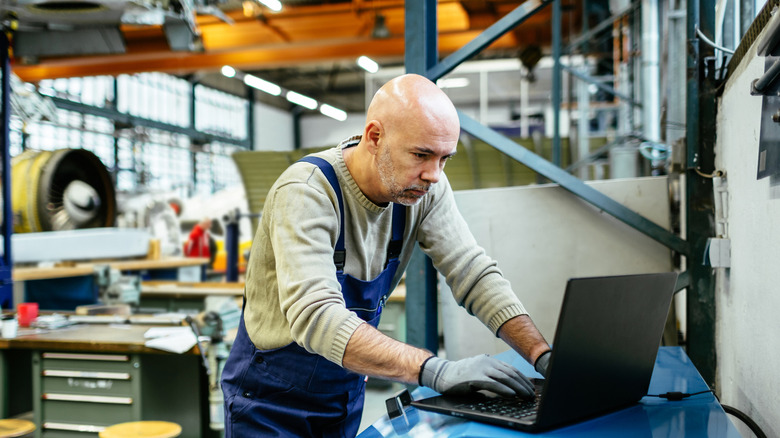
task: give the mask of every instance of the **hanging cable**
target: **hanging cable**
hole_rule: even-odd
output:
[[[700,176],[706,178],[712,178],[721,176],[725,173],[719,170],[715,170],[712,174],[707,174],[701,171],[698,167],[694,167],[693,170]]]
[[[706,393],[712,393],[718,401],[726,414],[732,415],[740,420],[755,434],[757,438],[767,438],[767,436],[754,420],[741,411],[731,406],[720,403],[719,399],[713,390],[707,390],[693,393],[669,392],[662,394],[648,394],[647,397],[655,397],[664,398],[670,401],[680,401],[690,397]]]
[[[725,53],[733,55],[734,54],[734,50],[729,49],[719,45],[714,42],[704,35],[698,27],[698,24],[695,28],[698,36],[706,43],[710,46]]]
[[[766,438],[767,436],[754,420],[752,419],[744,413],[733,407],[724,404],[720,404],[726,413],[732,415],[740,420],[755,434],[757,438]]]
[[[767,438],[767,436],[754,420],[746,414],[739,410],[731,406],[721,403],[719,397],[713,390],[713,394],[720,404],[724,411],[724,412],[737,418],[740,420],[755,434],[757,438]]]

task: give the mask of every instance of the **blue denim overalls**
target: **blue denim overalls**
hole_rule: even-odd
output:
[[[225,399],[225,438],[270,437],[353,437],[357,435],[362,413],[365,384],[365,377],[349,371],[316,354],[311,354],[294,342],[278,349],[261,351],[254,346],[248,336],[242,315],[237,335],[222,374],[222,387]],[[317,165],[325,175],[337,195],[341,219],[339,236],[334,252],[337,275],[347,307],[372,326],[377,327],[382,309],[390,292],[391,283],[398,268],[406,217],[406,207],[393,204],[392,240],[388,246],[386,268],[372,281],[359,280],[343,272],[345,258],[344,231],[344,210],[341,190],[334,170],[328,162],[318,157],[305,157],[301,160]]]

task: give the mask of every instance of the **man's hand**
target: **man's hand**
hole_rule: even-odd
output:
[[[499,360],[486,355],[482,355],[455,361],[444,360],[434,356],[425,362],[421,371],[419,382],[423,385],[431,388],[442,394],[453,395],[459,395],[480,390],[487,390],[503,396],[519,396],[527,398],[532,397],[534,393],[534,387],[530,380],[513,367]]]

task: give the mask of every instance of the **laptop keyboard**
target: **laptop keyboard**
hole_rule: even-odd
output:
[[[538,393],[533,400],[529,400],[518,398],[510,398],[496,397],[473,402],[464,403],[458,406],[460,408],[486,413],[519,419],[525,418],[536,414],[540,398]]]

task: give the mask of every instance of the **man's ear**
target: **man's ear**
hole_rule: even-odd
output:
[[[372,155],[376,155],[379,148],[378,143],[383,134],[383,130],[382,126],[380,122],[376,120],[370,120],[366,125],[363,136],[364,141],[367,146],[368,150]]]

